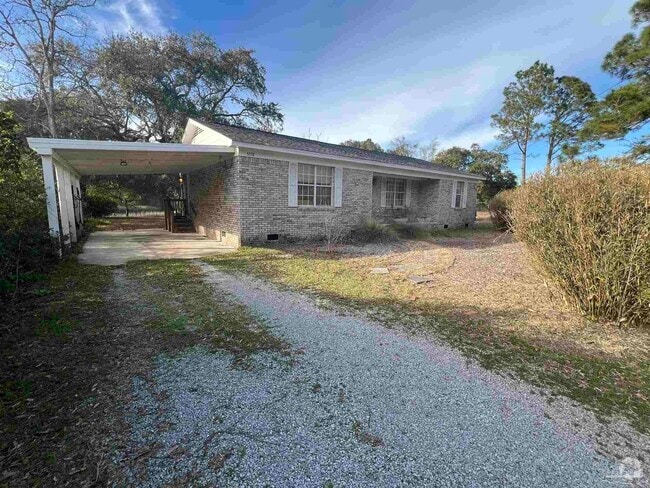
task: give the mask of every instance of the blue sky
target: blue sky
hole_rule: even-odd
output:
[[[223,48],[251,47],[267,70],[268,100],[279,102],[285,115],[285,134],[317,137],[322,141],[338,143],[347,138],[360,139],[370,138],[386,146],[393,137],[403,135],[422,144],[436,137],[443,148],[458,145],[467,147],[474,142],[490,148],[495,142],[489,116],[500,108],[502,88],[513,78],[514,73],[539,59],[555,66],[557,75],[575,75],[589,82],[596,93],[604,92],[617,82],[599,69],[604,55],[623,34],[631,30],[629,11],[632,1],[593,0],[409,1],[243,1],[119,0],[106,4],[95,16],[100,32],[125,32],[129,27],[157,34],[168,29],[186,33],[199,29],[212,35]],[[545,147],[540,143],[533,145],[529,171],[543,167]],[[621,152],[620,143],[609,143],[602,154]],[[512,151],[510,166],[518,174],[519,156]]]

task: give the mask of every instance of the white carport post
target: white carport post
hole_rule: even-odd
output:
[[[57,184],[57,192],[61,224],[61,230],[62,244],[65,246],[69,245],[72,241],[71,237],[72,237],[70,221],[71,193],[69,185],[67,181],[66,170],[64,166],[55,161],[54,165]]]
[[[46,198],[48,221],[51,236],[59,241],[61,232],[59,222],[57,200],[56,181],[52,156],[48,155],[41,155],[44,183],[46,194]],[[59,254],[61,251],[60,246],[59,248]]]

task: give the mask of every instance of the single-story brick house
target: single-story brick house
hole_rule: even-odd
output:
[[[371,218],[381,222],[407,222],[426,227],[452,228],[472,226],[475,220],[477,196],[477,184],[484,178],[422,160],[234,126],[212,124],[189,119],[181,143],[158,143],[29,138],[29,144],[42,158],[51,233],[62,238],[63,243],[76,241],[83,225],[83,214],[81,206],[80,177],[87,174],[120,174],[179,173],[184,175],[183,214],[197,232],[232,246],[278,240],[285,241],[315,239],[324,236],[326,226],[336,222],[340,232],[346,233]]]
[[[212,124],[190,119],[183,138],[183,144],[218,144],[236,148],[235,153],[216,164],[189,173],[190,201],[195,214],[193,218],[197,231],[214,238],[221,238],[235,245],[265,242],[271,240],[301,240],[322,237],[334,214],[337,222],[346,233],[371,218],[383,222],[409,222],[423,226],[456,228],[471,226],[475,221],[477,197],[476,187],[481,177],[422,160],[234,126]]]

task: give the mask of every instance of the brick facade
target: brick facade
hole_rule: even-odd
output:
[[[373,179],[372,196],[372,217],[378,221],[388,223],[393,222],[415,224],[423,227],[440,228],[455,228],[473,225],[475,220],[477,199],[476,198],[476,183],[468,182],[467,206],[462,209],[451,208],[451,195],[453,180],[439,179],[425,179],[411,180],[410,207],[393,209],[381,207],[381,188],[383,175],[376,175]]]
[[[246,244],[267,242],[267,235],[278,234],[280,240],[289,241],[305,240],[322,238],[332,220],[336,221],[342,232],[347,233],[371,217],[371,198],[372,172],[342,168],[342,207],[288,207],[288,196],[289,163],[285,161],[246,157],[239,157],[241,190],[241,213],[242,243]]]
[[[297,241],[323,238],[329,226],[336,225],[339,232],[348,233],[371,217],[382,222],[407,222],[429,227],[463,227],[474,223],[476,208],[476,183],[468,183],[467,207],[463,209],[451,209],[452,180],[438,179],[418,179],[411,182],[410,208],[401,209],[381,208],[381,177],[370,171],[342,168],[342,207],[289,207],[288,200],[289,161],[243,156],[237,156],[189,174],[190,196],[193,220],[198,232],[214,239],[222,240],[227,244],[235,246],[268,242],[269,236],[277,235],[280,241]]]
[[[217,164],[189,173],[190,201],[190,210],[194,225],[197,232],[210,238],[222,241],[228,245],[237,247],[241,244],[240,237],[241,233],[240,220],[240,195],[239,164],[236,158],[230,158]]]

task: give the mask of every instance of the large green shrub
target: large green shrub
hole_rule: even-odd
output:
[[[124,186],[115,181],[107,180],[94,184],[87,185],[85,192],[86,210],[88,214],[93,217],[99,218],[108,216],[116,212],[120,206],[124,207],[128,218],[130,210],[134,208],[141,200],[140,195],[134,191]]]
[[[88,217],[100,218],[109,216],[118,210],[118,201],[112,196],[99,192],[93,191],[93,187],[88,186],[86,190],[84,201],[85,205],[84,209]]]
[[[527,245],[537,263],[548,276],[558,284],[568,300],[589,317],[618,322],[622,325],[650,326],[650,167],[645,165],[588,164],[566,168],[557,175],[537,175],[526,184],[515,191],[509,201],[509,219],[516,236]]]

